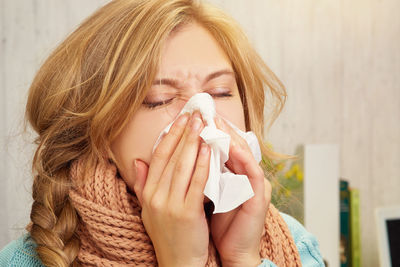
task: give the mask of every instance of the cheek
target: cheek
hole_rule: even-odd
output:
[[[172,121],[172,118],[165,112],[156,115],[155,117],[154,113],[139,110],[123,130],[120,135],[116,138],[112,144],[112,150],[118,163],[118,167],[122,177],[128,185],[133,184],[135,179],[134,174],[134,160],[139,159],[149,164],[151,158],[153,146],[162,130]]]
[[[246,131],[244,112],[242,104],[240,100],[241,99],[236,99],[232,101],[216,101],[216,110],[217,114],[224,118],[232,123],[242,131]]]

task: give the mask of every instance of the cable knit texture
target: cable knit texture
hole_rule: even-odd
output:
[[[136,196],[128,192],[125,182],[117,176],[117,170],[114,164],[98,164],[93,174],[84,176],[84,162],[77,161],[72,164],[71,177],[74,183],[74,188],[70,192],[69,196],[80,217],[77,233],[80,238],[81,245],[78,257],[79,262],[84,266],[157,266],[156,256],[150,238],[147,234],[141,218],[141,208]],[[269,259],[278,266],[301,266],[300,257],[293,239],[285,222],[275,207],[271,203],[266,217],[264,230],[260,246],[260,254],[262,258]],[[221,266],[217,251],[210,236],[209,249],[209,256],[206,266]]]

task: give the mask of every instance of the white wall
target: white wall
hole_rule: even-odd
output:
[[[31,191],[32,179],[30,173],[33,146],[30,145],[33,140],[29,133],[24,132],[23,114],[27,95],[27,91],[35,73],[53,48],[87,16],[107,0],[87,0],[83,1],[75,0],[48,0],[28,1],[0,0],[1,23],[0,68],[1,87],[0,92],[0,131],[1,136],[0,163],[0,248],[10,240],[19,236],[29,220],[31,201]]]
[[[378,266],[373,209],[378,206],[400,204],[400,198],[400,35],[400,2],[396,0],[304,0],[300,1],[280,0],[213,0],[242,24],[255,46],[272,69],[287,87],[289,98],[285,109],[267,137],[279,152],[294,153],[296,146],[305,143],[339,143],[341,155],[341,175],[349,180],[352,186],[360,188],[363,261],[363,266]],[[12,238],[18,236],[21,231],[7,229],[24,227],[28,220],[30,192],[29,161],[32,147],[20,136],[22,115],[27,89],[34,73],[53,47],[86,16],[106,0],[44,0],[30,1],[0,0],[1,23],[0,66],[0,104],[1,130],[0,190],[6,188],[5,193],[0,195],[0,247]]]

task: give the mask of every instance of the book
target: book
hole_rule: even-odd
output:
[[[349,186],[348,181],[341,179],[340,182],[340,267],[347,267],[351,266],[350,247],[350,197]]]
[[[350,243],[351,267],[361,267],[361,250],[360,229],[360,217],[359,210],[360,212],[359,201],[359,190],[354,188],[350,188]]]

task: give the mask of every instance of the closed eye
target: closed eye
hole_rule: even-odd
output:
[[[224,93],[219,93],[215,94],[209,93],[212,97],[219,97],[221,98],[226,97],[230,97],[233,95],[229,92],[222,92]]]
[[[156,102],[150,102],[144,101],[143,104],[146,108],[152,109],[166,105],[172,102],[175,98],[175,97],[165,100]],[[207,92],[214,98],[224,98],[231,97],[233,96],[228,90],[227,92],[215,93]]]
[[[157,102],[148,102],[144,101],[143,104],[146,108],[153,109],[157,107],[169,104],[174,98],[171,98],[163,101]]]

